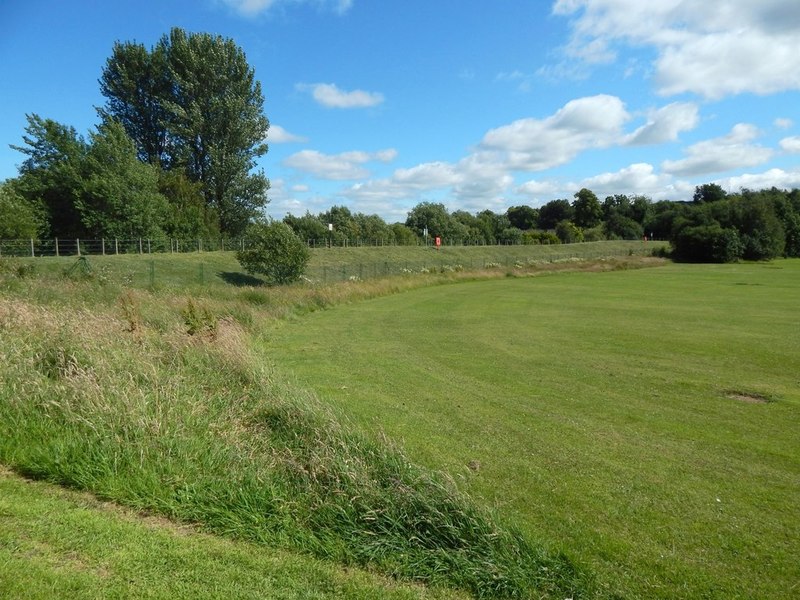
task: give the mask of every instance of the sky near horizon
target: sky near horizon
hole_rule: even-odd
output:
[[[524,204],[536,207],[556,198],[571,199],[584,186],[602,198],[612,194],[644,194],[654,199],[688,200],[697,185],[714,181],[732,193],[743,188],[800,188],[800,3],[795,0],[403,0],[83,0],[1,0],[0,5],[0,181],[15,176],[24,156],[8,146],[22,143],[27,112],[70,125],[85,137],[98,123],[95,107],[105,104],[97,82],[115,41],[136,41],[151,47],[173,27],[231,37],[244,51],[265,93],[264,111],[270,121],[269,152],[257,162],[272,183],[266,212],[275,218],[321,212],[335,205],[401,222],[411,208],[422,201],[443,202],[449,210],[504,212],[508,207]]]

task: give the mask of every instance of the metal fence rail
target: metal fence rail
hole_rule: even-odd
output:
[[[117,238],[101,239],[52,239],[0,240],[0,256],[26,257],[135,254],[178,253],[213,251],[234,251],[247,248],[249,243],[245,238],[233,239],[220,238],[216,239],[121,239]],[[400,244],[393,240],[376,238],[372,239],[334,239],[307,239],[306,244],[311,248],[335,248],[403,246],[432,246],[431,241]],[[441,239],[442,246],[474,246],[519,245],[506,243],[490,244],[458,239]]]

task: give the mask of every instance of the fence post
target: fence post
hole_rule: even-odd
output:
[[[119,254],[118,249],[118,240],[115,236],[114,241],[115,255],[117,255]]]
[[[104,238],[101,238],[102,254],[104,257],[105,255],[105,242]]]
[[[56,237],[54,241],[55,241],[55,253],[56,257],[59,257],[59,253],[58,238]]]
[[[33,238],[30,239],[31,257],[35,257],[35,251],[34,242]]]
[[[149,239],[147,240],[148,254],[151,254],[151,240]]]
[[[80,240],[78,239],[76,239],[76,244],[78,257],[82,256],[81,255],[80,244]]]
[[[139,253],[140,255],[143,254],[142,244],[142,240],[143,239],[139,238]]]

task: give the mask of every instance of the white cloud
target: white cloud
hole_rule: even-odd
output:
[[[486,133],[479,146],[483,152],[500,153],[502,157],[495,156],[491,160],[501,160],[512,170],[538,171],[566,163],[586,149],[607,147],[620,139],[622,125],[631,118],[619,98],[607,94],[571,100],[553,115],[544,119],[527,118],[493,129]]]
[[[376,106],[384,102],[384,96],[380,93],[360,90],[346,91],[340,89],[334,84],[326,83],[304,84],[296,84],[296,89],[303,91],[310,91],[314,99],[320,104],[326,107],[333,108],[366,108]]]
[[[693,103],[673,103],[649,113],[647,123],[631,134],[626,141],[628,145],[642,145],[657,144],[677,140],[680,132],[694,129],[699,124],[698,107]]]
[[[788,129],[792,127],[794,123],[792,119],[788,118],[777,118],[773,121],[775,126],[781,129]]]
[[[221,0],[226,4],[245,17],[253,17],[265,12],[275,5],[284,4],[288,4],[287,0]],[[342,15],[348,11],[352,6],[354,0],[291,0],[295,3],[313,3],[323,7],[329,7],[336,13]]]
[[[730,192],[737,192],[742,189],[750,189],[755,190],[766,189],[774,187],[788,190],[800,188],[800,168],[788,171],[777,168],[774,168],[762,173],[745,174],[738,176],[719,179],[714,182]]]
[[[741,123],[734,126],[730,133],[725,136],[700,142],[686,148],[687,158],[673,161],[668,159],[662,163],[662,170],[667,173],[680,176],[694,176],[720,172],[745,167],[752,167],[768,161],[775,153],[770,149],[751,143],[759,134],[757,128],[752,125]]]
[[[600,197],[616,194],[641,194],[652,196],[662,193],[672,182],[670,175],[656,174],[653,166],[647,163],[635,163],[616,172],[603,173],[583,180],[580,184],[581,188],[585,187],[591,189]]]
[[[571,18],[572,36],[565,49],[566,55],[586,63],[598,62],[592,55],[600,56],[600,62],[609,62],[617,57],[616,47],[623,44],[656,49],[655,80],[660,93],[667,95],[691,92],[713,99],[745,92],[764,94],[800,89],[800,53],[796,51],[800,25],[800,3],[784,0],[659,0],[557,0],[553,7],[553,14]]]
[[[781,139],[779,143],[781,148],[785,151],[791,153],[800,153],[800,136],[794,136]]]
[[[514,190],[517,194],[529,196],[534,199],[540,199],[544,197],[551,197],[552,200],[561,190],[560,187],[556,182],[550,181],[529,180],[519,186]]]
[[[305,137],[293,134],[282,127],[278,125],[271,124],[268,132],[267,141],[273,143],[287,143],[304,142],[309,141]]]
[[[332,155],[323,154],[315,150],[304,150],[287,157],[282,164],[287,167],[296,169],[323,179],[336,180],[359,179],[368,177],[370,172],[361,165],[372,161],[389,162],[398,154],[392,148],[372,153],[360,151],[353,151]]]

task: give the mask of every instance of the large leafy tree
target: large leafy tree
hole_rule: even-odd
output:
[[[587,228],[591,228],[597,226],[600,222],[603,215],[603,209],[596,195],[589,189],[583,188],[574,195],[575,199],[572,204],[574,212],[574,222],[578,227]]]
[[[138,161],[134,144],[121,124],[112,120],[99,126],[96,132],[90,134],[90,143],[83,167],[83,189],[76,202],[84,226],[89,235],[95,238],[108,237],[127,239],[158,237],[163,235],[162,225],[168,213],[167,201],[159,191],[158,171],[154,166]]]
[[[23,146],[10,146],[27,156],[19,168],[20,175],[15,186],[17,192],[30,203],[41,207],[49,225],[49,234],[58,237],[85,237],[86,232],[76,202],[82,190],[82,170],[88,147],[85,141],[73,128],[35,114],[28,114]]]
[[[265,140],[269,124],[263,112],[264,99],[260,85],[242,50],[232,40],[203,33],[187,33],[179,28],[174,28],[150,51],[136,43],[117,43],[101,77],[101,91],[108,101],[100,113],[105,117],[119,120],[136,143],[140,157],[169,169],[181,169],[191,180],[199,182],[207,205],[217,212],[222,232],[232,235],[240,234],[265,203],[269,182],[262,172],[253,172],[255,159],[267,152]]]

